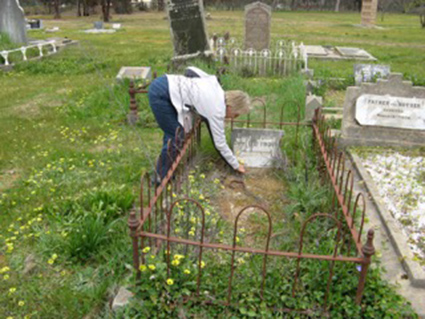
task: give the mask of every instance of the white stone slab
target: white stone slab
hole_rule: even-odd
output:
[[[84,31],[86,33],[96,34],[109,33],[114,33],[117,31],[114,29],[89,29]]]
[[[116,30],[121,28],[121,24],[117,23],[113,23],[115,24],[112,24],[112,29],[115,29]]]
[[[306,45],[305,48],[307,55],[324,56],[329,55],[323,46],[311,45]]]
[[[371,55],[369,53],[362,49],[349,47],[336,47],[336,49],[342,56],[347,57],[354,57],[367,58]]]
[[[276,166],[282,162],[282,155],[280,147],[280,141],[284,134],[282,130],[259,129],[245,128],[234,128],[232,132],[232,144],[234,153],[238,159],[242,159],[246,167],[254,167],[259,168]]]
[[[381,95],[363,94],[357,100],[355,117],[360,125],[373,126],[378,126],[396,128],[419,130],[425,130],[425,99],[398,97],[387,95],[383,96]]]
[[[124,79],[139,80],[150,80],[152,77],[151,67],[130,67],[124,66],[126,67],[121,67],[121,68],[116,78],[119,81]]]

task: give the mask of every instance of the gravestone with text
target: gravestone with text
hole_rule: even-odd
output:
[[[425,146],[425,87],[413,87],[412,83],[408,81],[403,81],[402,74],[392,73],[387,80],[379,79],[377,83],[364,83],[359,87],[349,87],[347,90],[344,105],[342,128],[342,137],[341,142],[346,146],[353,145],[376,146],[402,146],[406,147]]]
[[[356,85],[358,86],[363,82],[370,82],[374,80],[375,79],[382,78],[386,78],[389,76],[390,72],[390,66],[388,65],[370,64],[355,64],[354,67],[354,76]]]
[[[5,33],[9,37],[12,42],[17,43],[27,43],[26,28],[26,24],[25,19],[24,12],[22,8],[19,3],[19,0],[0,0],[0,33]]]
[[[374,26],[376,21],[378,5],[378,0],[363,0],[362,3],[361,20],[361,24],[364,26]]]
[[[205,21],[203,4],[202,0],[167,0],[167,9],[174,49],[174,55],[179,56],[199,54],[202,54],[210,50]]]
[[[283,158],[281,151],[280,142],[284,134],[282,130],[263,129],[243,128],[233,128],[231,140],[232,142],[233,151],[237,158],[243,160],[245,165],[248,167],[264,168],[269,167],[277,167],[282,166]]]
[[[263,3],[259,2],[256,2],[245,6],[245,28],[244,45],[245,49],[254,49],[260,51],[265,49],[269,49],[270,43],[271,12],[271,7]]]

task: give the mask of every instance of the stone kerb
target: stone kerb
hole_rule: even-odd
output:
[[[402,98],[408,98],[425,99],[425,87],[414,87],[410,81],[403,81],[402,74],[392,73],[387,80],[380,79],[376,83],[364,83],[359,87],[351,87],[347,88],[343,110],[342,133],[341,144],[345,146],[355,145],[360,146],[390,146],[419,147],[425,145],[425,130],[421,129],[409,129],[368,125],[360,125],[356,118],[356,104],[358,99],[364,95],[370,95],[386,97],[390,96]]]
[[[245,49],[254,49],[258,51],[265,49],[269,49],[270,43],[271,14],[272,10],[270,6],[260,2],[256,2],[245,6],[245,24],[244,45]]]

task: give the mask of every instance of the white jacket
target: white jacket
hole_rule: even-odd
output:
[[[200,78],[191,78],[180,75],[167,75],[169,90],[171,101],[177,112],[179,122],[187,133],[191,128],[193,115],[190,108],[193,107],[196,111],[206,122],[208,127],[215,147],[219,152],[225,161],[235,170],[239,167],[238,161],[227,144],[225,133],[225,120],[226,108],[224,92],[219,83],[216,76],[210,75],[195,67],[188,68],[197,74]]]

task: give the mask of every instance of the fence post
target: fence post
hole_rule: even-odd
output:
[[[140,222],[136,215],[136,213],[134,209],[130,212],[130,215],[128,221],[128,226],[130,230],[130,236],[132,237],[133,259],[133,265],[136,271],[136,280],[139,280],[141,275],[140,268],[139,270],[140,264],[139,258],[138,243],[137,230],[140,225]]]
[[[356,295],[356,301],[355,299],[356,304],[360,305],[362,298],[364,290],[368,269],[371,262],[371,258],[375,253],[375,249],[373,244],[374,234],[374,230],[370,229],[368,232],[367,236],[367,240],[366,244],[362,247],[362,252],[364,256],[364,260],[361,266],[361,270],[358,287]]]
[[[131,80],[130,83],[129,92],[128,90],[130,97],[130,111],[127,117],[128,122],[130,125],[134,125],[139,119],[138,114],[138,109],[136,97],[135,98],[136,92],[135,86],[133,80]]]

